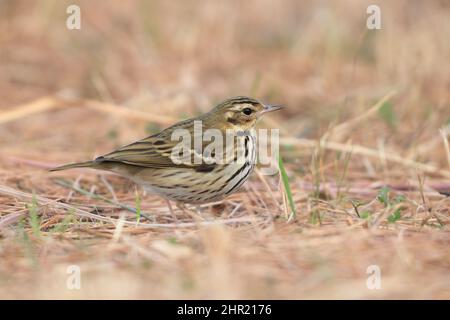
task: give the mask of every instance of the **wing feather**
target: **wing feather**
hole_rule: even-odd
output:
[[[191,148],[189,156],[178,158],[181,160],[176,163],[172,160],[172,150],[181,142],[172,138],[173,129],[184,129],[188,130],[192,137],[191,146],[194,146],[193,142],[195,138],[195,133],[193,133],[193,121],[189,120],[185,120],[172,126],[159,133],[122,147],[114,151],[97,158],[95,162],[117,162],[141,167],[154,168],[167,168],[171,167],[186,168],[191,168],[197,171],[209,172],[214,169],[215,164],[206,164],[205,161],[194,161],[196,158],[203,159],[201,154]],[[203,148],[209,143],[210,142],[203,142]]]

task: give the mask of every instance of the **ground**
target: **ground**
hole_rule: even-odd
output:
[[[344,299],[352,298],[387,299],[450,299],[449,267],[450,157],[449,55],[450,8],[447,2],[380,1],[382,29],[367,30],[367,1],[339,1],[302,4],[297,1],[182,1],[113,1],[103,2],[79,1],[82,20],[81,30],[66,29],[68,1],[4,1],[0,3],[0,298],[121,298],[130,299],[201,298]],[[234,95],[248,95],[272,103],[286,104],[287,108],[262,120],[258,128],[280,128],[280,152],[287,181],[278,174],[266,177],[259,168],[241,191],[220,202],[200,207],[200,221],[167,202],[114,174],[86,169],[49,173],[48,169],[59,164],[87,160],[155,132],[179,120],[206,112],[217,102]]]

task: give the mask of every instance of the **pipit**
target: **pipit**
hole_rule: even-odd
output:
[[[265,105],[254,99],[247,97],[239,96],[224,101],[215,107],[209,112],[198,117],[179,122],[161,132],[127,145],[93,160],[65,165],[50,170],[56,171],[74,168],[89,168],[112,171],[141,185],[150,192],[158,194],[167,200],[171,200],[182,206],[186,203],[199,204],[220,200],[234,192],[246,181],[254,169],[256,160],[256,137],[254,127],[261,115],[271,111],[279,110],[282,106],[276,105]],[[215,148],[208,148],[212,140],[210,136],[214,136]],[[221,137],[226,137],[227,143],[218,143]],[[204,137],[209,134],[209,140]],[[231,133],[232,139],[228,139]]]

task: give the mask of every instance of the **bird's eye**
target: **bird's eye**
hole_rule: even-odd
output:
[[[249,115],[254,111],[250,108],[245,108],[241,111],[246,115]]]

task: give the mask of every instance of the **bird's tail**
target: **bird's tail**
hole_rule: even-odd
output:
[[[96,164],[95,161],[86,161],[84,162],[74,163],[56,167],[54,168],[52,168],[48,171],[58,171],[70,169],[75,168],[82,168],[91,167],[91,168],[95,167]]]

